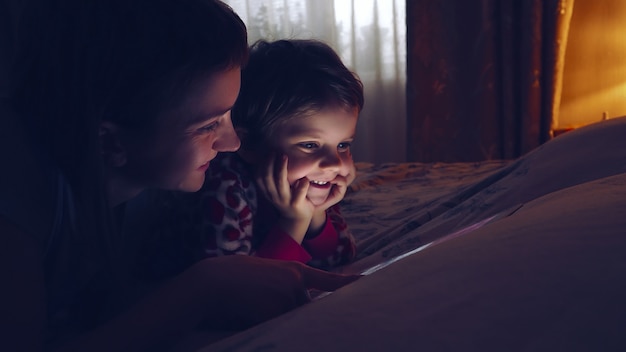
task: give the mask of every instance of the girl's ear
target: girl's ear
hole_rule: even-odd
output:
[[[114,167],[121,167],[125,165],[127,161],[126,151],[123,145],[121,137],[121,130],[119,126],[112,122],[108,121],[102,121],[100,124],[99,134],[100,142],[101,154],[106,165]]]

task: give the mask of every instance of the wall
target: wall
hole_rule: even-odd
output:
[[[604,112],[609,118],[626,115],[626,0],[576,0],[574,6],[565,58],[562,95],[557,127],[562,128],[579,127],[586,124],[602,120]]]

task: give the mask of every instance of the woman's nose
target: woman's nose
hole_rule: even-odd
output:
[[[224,120],[224,124],[220,134],[216,140],[215,139],[214,148],[215,150],[223,152],[230,152],[237,151],[241,144],[241,142],[233,126],[232,121],[230,115]]]

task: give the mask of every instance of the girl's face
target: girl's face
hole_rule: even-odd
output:
[[[350,148],[352,142],[354,138],[358,116],[358,109],[345,110],[340,108],[323,111],[307,117],[290,119],[278,127],[275,135],[276,147],[277,151],[288,157],[288,181],[291,186],[297,179],[306,178],[310,184],[307,197],[313,204],[320,205],[326,200],[333,185],[337,183],[336,179],[338,175],[345,177],[354,172],[354,165]]]
[[[213,74],[202,80],[180,106],[175,109],[163,112],[154,133],[149,136],[137,139],[127,151],[128,160],[126,164],[127,177],[139,186],[191,192],[199,190],[204,182],[205,174],[211,160],[220,152],[237,150],[241,143],[235,132],[231,120],[231,109],[238,95],[240,87],[240,68],[235,68]]]

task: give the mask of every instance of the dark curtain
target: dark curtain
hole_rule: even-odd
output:
[[[450,162],[516,158],[528,152],[551,138],[552,122],[558,112],[560,97],[565,47],[574,0],[407,0],[407,99],[408,159],[412,161],[431,162],[435,161]]]

